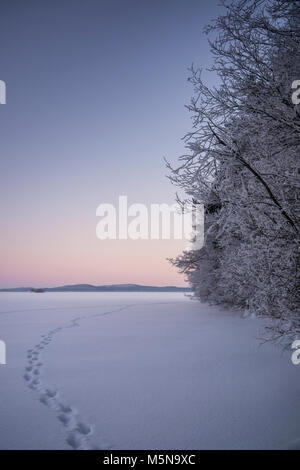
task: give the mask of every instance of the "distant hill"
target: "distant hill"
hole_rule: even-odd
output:
[[[88,284],[77,284],[73,285],[69,285],[61,286],[50,288],[42,288],[37,289],[32,287],[12,288],[8,288],[0,289],[0,292],[58,292],[189,292],[191,288],[172,286],[165,286],[161,287],[155,286],[147,286],[135,284],[120,284],[106,285],[96,286]]]

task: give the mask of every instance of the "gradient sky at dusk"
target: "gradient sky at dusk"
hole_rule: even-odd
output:
[[[167,180],[163,156],[174,162],[184,150],[181,138],[191,127],[190,115],[185,108],[192,94],[191,86],[187,83],[188,69],[192,62],[208,68],[211,58],[203,26],[221,11],[217,1],[185,0],[64,0],[28,1],[2,0],[0,16],[0,78],[7,84],[7,104],[0,107],[1,151],[1,202],[0,287],[31,286],[49,286],[73,283],[109,284],[114,283],[134,283],[160,285],[184,285],[184,278],[165,260],[180,253],[184,243],[179,241],[101,241],[96,238],[96,208],[101,203],[117,203],[118,195],[127,195],[129,203],[173,203],[176,189]]]

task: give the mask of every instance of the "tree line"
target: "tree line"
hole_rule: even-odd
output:
[[[187,150],[179,159],[178,168],[168,164],[171,181],[185,191],[187,199],[194,204],[201,203],[205,204],[205,244],[201,250],[185,251],[172,262],[183,272],[191,285],[195,296],[204,301],[241,308],[272,319],[271,326],[272,339],[293,336],[300,333],[299,290],[299,244],[300,106],[292,98],[294,81],[300,80],[300,2],[289,0],[239,0],[229,3],[223,2],[224,12],[206,28],[214,61],[211,71],[218,79],[218,85],[210,86],[203,80],[201,70],[192,66],[190,77],[194,93],[188,108],[192,115],[193,129],[184,137]]]

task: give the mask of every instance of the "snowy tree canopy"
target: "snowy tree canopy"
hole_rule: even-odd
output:
[[[194,95],[188,108],[193,117],[193,129],[185,138],[188,153],[179,158],[179,168],[170,168],[170,181],[184,189],[190,200],[204,203],[206,208],[205,231],[205,246],[199,251],[185,252],[173,262],[187,277],[196,296],[203,300],[242,308],[273,319],[273,338],[298,334],[300,330],[299,295],[299,207],[300,105],[294,103],[292,83],[300,78],[300,2],[287,0],[239,0],[232,3],[222,2],[227,11],[206,28],[207,34],[215,37],[210,43],[214,61],[212,71],[220,78],[218,87],[210,87],[202,80],[201,71],[192,67],[190,80],[194,88]]]

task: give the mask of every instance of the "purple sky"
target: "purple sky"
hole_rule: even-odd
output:
[[[129,203],[173,203],[175,190],[165,177],[164,156],[174,162],[184,149],[181,138],[191,127],[190,117],[185,107],[193,92],[187,81],[187,67],[193,63],[207,68],[211,62],[207,39],[201,28],[221,11],[217,1],[173,0],[97,0],[66,0],[28,1],[2,0],[0,16],[0,78],[7,84],[7,104],[0,107],[1,151],[1,202],[0,287],[52,285],[82,282],[98,284],[132,282],[144,284],[184,284],[184,280],[165,259],[181,252],[183,241],[101,241],[96,238],[96,207],[103,202],[116,203],[119,195],[127,194]]]

